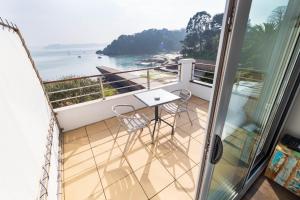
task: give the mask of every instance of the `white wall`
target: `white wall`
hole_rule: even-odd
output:
[[[146,106],[133,96],[133,94],[142,91],[137,91],[133,92],[109,97],[105,100],[101,100],[101,99],[70,106],[55,109],[60,126],[64,132],[106,119],[114,116],[111,110],[112,106],[118,104],[129,104],[134,105],[136,109],[142,108]],[[182,63],[182,67],[181,82],[176,83],[172,83],[161,87],[169,91],[183,88],[190,89],[194,95],[209,101],[212,92],[212,88],[196,84],[190,82],[193,59],[184,59],[180,61]]]
[[[4,199],[29,200],[36,199],[39,191],[39,182],[42,172],[42,167],[44,160],[45,147],[49,124],[51,111],[48,105],[39,81],[35,72],[17,34],[1,27],[0,32],[0,97],[0,109],[1,113],[0,118],[1,129],[0,150],[0,157],[1,161],[0,170],[0,199]],[[50,187],[51,199],[55,198],[57,186],[56,177],[56,169],[51,168],[50,173],[54,175],[55,177],[50,176]],[[58,139],[58,129],[56,125],[54,139]],[[57,148],[57,140],[53,148]]]
[[[285,129],[285,133],[287,133],[294,136],[298,138],[300,138],[300,92],[299,92],[295,100],[293,107],[292,107],[287,120],[286,122]]]
[[[74,129],[93,123],[109,118],[113,117],[114,115],[111,109],[113,105],[120,104],[131,104],[137,109],[141,108],[146,106],[142,102],[135,98],[132,94],[140,92],[147,90],[140,90],[142,91],[137,91],[129,93],[118,95],[112,97],[108,97],[104,100],[101,99],[83,103],[66,107],[55,109],[60,126],[65,131]],[[174,83],[164,86],[163,88],[169,91],[175,90],[182,87],[182,83]]]
[[[212,87],[206,86],[199,84],[191,82],[190,85],[190,89],[193,95],[206,100],[209,101],[211,100],[212,91],[213,91]]]
[[[193,95],[206,100],[209,101],[210,101],[212,93],[212,87],[206,86],[199,84],[191,82],[191,79],[192,63],[196,61],[193,59],[183,59],[179,61],[182,65],[182,74],[181,74],[183,85],[184,83],[185,88],[190,89]]]

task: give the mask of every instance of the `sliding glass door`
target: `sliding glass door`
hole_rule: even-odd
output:
[[[299,49],[297,45],[299,34],[300,0],[253,0],[251,1],[235,1],[232,15],[228,15],[232,21],[231,29],[227,39],[226,50],[223,60],[219,58],[219,63],[224,69],[220,77],[219,88],[215,93],[214,101],[215,107],[211,109],[210,123],[212,127],[209,130],[213,139],[205,170],[206,181],[202,182],[202,192],[201,197],[211,200],[234,199],[244,187],[250,170],[255,160],[260,154],[265,144],[267,136],[271,134],[269,130],[279,105],[283,98],[283,94],[294,66],[293,61],[299,54]]]

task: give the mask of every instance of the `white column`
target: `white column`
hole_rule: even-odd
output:
[[[179,60],[179,62],[181,65],[181,81],[183,85],[183,86],[185,89],[189,89],[191,77],[192,71],[192,63],[196,62],[195,61],[194,59],[189,58],[187,59],[183,59]]]

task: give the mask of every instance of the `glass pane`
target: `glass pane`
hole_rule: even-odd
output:
[[[209,199],[231,199],[235,197],[242,188],[250,166],[251,162],[264,143],[264,139],[268,132],[268,124],[272,119],[273,114],[276,110],[276,106],[275,102],[280,98],[280,92],[284,90],[282,87],[283,80],[288,79],[287,73],[290,69],[287,67],[299,33],[299,29],[296,25],[300,9],[300,1],[294,0],[268,0],[264,1],[258,0],[253,0],[252,3],[246,32],[244,38],[242,50],[231,94],[229,106],[222,135],[224,150],[223,156],[219,163],[215,166],[209,194]]]

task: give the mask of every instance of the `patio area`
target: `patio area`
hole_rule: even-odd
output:
[[[121,129],[117,135],[119,124],[117,118],[112,118],[74,130],[64,133],[63,141],[63,198],[67,200],[100,199],[112,200],[123,199],[136,199],[140,200],[147,199],[194,199],[196,192],[199,170],[204,143],[205,135],[205,129],[207,121],[208,102],[193,95],[189,102],[188,109],[194,125],[191,125],[185,112],[177,120],[177,125],[174,136],[171,136],[171,128],[162,122],[160,129],[155,132],[155,141],[152,145],[151,138],[149,131],[145,129],[140,133],[132,134],[130,138],[126,131]],[[149,118],[153,118],[154,112],[154,108],[144,108],[137,111],[146,114]],[[173,118],[168,115],[163,115],[163,119],[172,122]]]

